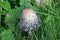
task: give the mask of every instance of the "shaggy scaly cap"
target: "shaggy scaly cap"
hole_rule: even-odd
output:
[[[38,17],[36,13],[37,12],[33,12],[35,11],[30,8],[26,8],[28,9],[24,9],[21,16],[20,21],[20,29],[22,29],[24,31],[28,32],[29,30],[32,31],[32,30],[36,31],[39,27],[41,23],[41,21]]]

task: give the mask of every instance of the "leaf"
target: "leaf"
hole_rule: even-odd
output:
[[[4,28],[0,26],[0,33],[5,30]]]
[[[6,30],[2,32],[1,35],[1,40],[15,40],[14,36],[13,35],[11,30]]]
[[[1,15],[6,15],[7,13],[7,11],[3,10],[2,9]]]
[[[2,6],[3,1],[1,0],[0,1],[0,6]]]
[[[21,1],[20,4],[22,6],[25,8],[29,8],[32,7],[31,2],[30,4],[30,0],[19,0]]]
[[[51,20],[51,16],[47,16],[49,17],[45,18],[44,23],[46,23],[50,21]]]
[[[3,1],[2,7],[6,10],[7,10],[7,11],[11,9],[9,2],[6,0],[7,1]]]

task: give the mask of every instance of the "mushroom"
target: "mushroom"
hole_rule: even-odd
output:
[[[41,21],[39,17],[38,19],[38,16],[34,10],[30,8],[25,8],[27,9],[24,9],[21,15],[20,20],[20,29],[28,33],[31,39],[32,35],[32,31],[37,31],[41,24]]]

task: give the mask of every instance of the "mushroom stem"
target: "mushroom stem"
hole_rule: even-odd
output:
[[[28,34],[30,38],[30,40],[32,40],[32,32],[33,31],[29,30]]]

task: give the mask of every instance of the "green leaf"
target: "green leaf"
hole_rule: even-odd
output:
[[[6,15],[7,13],[7,11],[3,10],[1,11],[1,15]]]
[[[44,23],[47,23],[51,20],[51,16],[47,16],[49,17],[45,18]]]
[[[11,30],[6,30],[2,32],[1,35],[1,40],[15,40],[14,36],[13,35]]]
[[[1,25],[1,14],[0,16],[0,27]]]
[[[30,2],[32,0],[19,0],[21,1],[20,4],[22,6],[24,7],[22,8],[28,8],[32,7],[32,6]]]
[[[3,1],[2,7],[6,10],[7,10],[7,11],[11,9],[9,2],[6,0],[7,1]]]
[[[3,0],[0,0],[0,6],[2,6]]]

